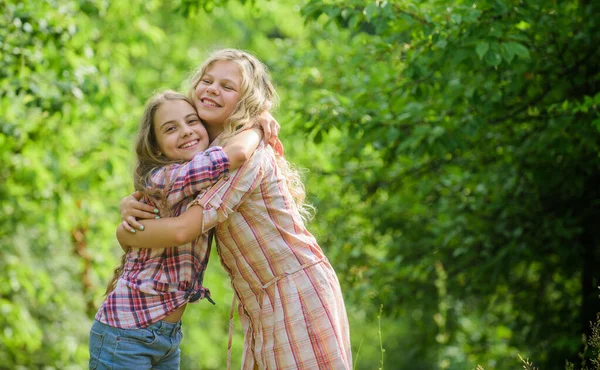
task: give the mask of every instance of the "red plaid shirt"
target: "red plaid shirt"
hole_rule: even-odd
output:
[[[202,278],[207,265],[210,252],[206,234],[202,235],[190,244],[162,249],[134,249],[128,252],[124,271],[119,279],[115,290],[110,293],[97,312],[95,319],[110,326],[121,328],[143,328],[162,319],[187,302],[195,302],[204,297],[210,300],[208,289],[202,287]],[[189,207],[197,194],[213,184],[229,172],[229,159],[220,147],[213,147],[198,154],[189,162],[159,169],[152,176],[152,186],[167,190],[167,203],[171,206],[175,205],[174,216],[178,215]]]

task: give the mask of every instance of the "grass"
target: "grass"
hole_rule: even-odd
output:
[[[595,322],[590,322],[591,328],[591,334],[589,338],[584,337],[583,340],[584,348],[579,354],[581,361],[579,368],[574,366],[576,365],[566,360],[565,370],[600,370],[600,313],[598,313]],[[527,358],[525,360],[519,353],[518,356],[521,361],[524,370],[540,370],[534,363]],[[485,370],[482,366],[478,365],[472,370]]]

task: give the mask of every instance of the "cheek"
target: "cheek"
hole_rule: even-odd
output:
[[[152,148],[155,148],[159,150],[161,149],[163,145],[162,144],[163,141],[161,137],[159,136],[157,136],[154,144],[150,144],[151,149]]]
[[[203,138],[208,136],[208,134],[205,128],[201,125],[203,127],[199,127],[195,130],[198,135]]]
[[[158,151],[164,152],[168,150],[168,141],[163,138],[162,139],[157,141]]]
[[[237,94],[232,94],[229,98],[229,104],[231,109],[235,109],[239,101],[239,95]]]
[[[204,89],[202,85],[200,84],[198,84],[195,89],[195,94],[197,98],[200,98]]]

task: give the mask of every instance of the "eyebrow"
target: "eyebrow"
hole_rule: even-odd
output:
[[[177,122],[174,120],[168,120],[170,121],[163,122],[160,126],[159,128],[161,128],[168,124],[175,123]],[[197,113],[190,113],[184,117],[186,120],[190,118],[191,117],[199,117]]]
[[[224,78],[220,80],[233,85],[236,87],[238,87],[238,86],[233,80],[226,78]],[[205,77],[209,77],[214,79],[215,77],[212,75],[208,73],[207,73],[205,74],[204,74],[203,78]]]

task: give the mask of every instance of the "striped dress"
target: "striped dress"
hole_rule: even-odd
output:
[[[242,369],[352,369],[352,363],[348,321],[340,286],[334,270],[313,236],[306,229],[277,166],[272,149],[261,145],[245,165],[220,180],[209,190],[195,200],[203,209],[203,232],[214,228],[221,262],[229,275],[239,303],[238,310],[245,333]]]

